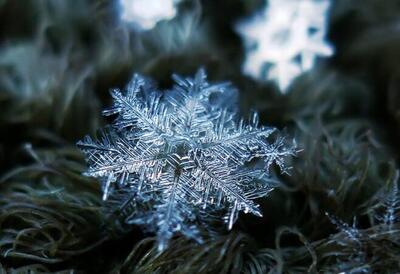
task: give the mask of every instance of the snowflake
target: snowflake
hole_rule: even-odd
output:
[[[121,19],[127,22],[131,22],[135,24],[139,29],[145,30],[152,29],[156,24],[158,22],[162,20],[168,20],[174,18],[176,14],[176,10],[175,3],[178,1],[170,0],[121,0],[121,6],[122,10]]]
[[[238,24],[237,30],[244,39],[248,48],[247,57],[243,67],[244,73],[257,79],[262,79],[275,80],[282,91],[285,92],[290,85],[294,78],[313,67],[315,60],[317,56],[329,56],[333,54],[333,49],[324,39],[326,32],[326,22],[327,12],[330,4],[329,0],[270,0],[265,10],[255,16],[250,20],[245,21]]]
[[[400,218],[400,193],[398,187],[398,183],[400,175],[400,171],[396,170],[392,181],[389,187],[383,189],[383,192],[379,193],[378,198],[381,204],[376,207],[383,209],[383,213],[381,212],[376,212],[375,217],[379,223],[383,224],[387,231],[391,231],[394,225],[399,222]]]
[[[112,108],[104,111],[105,115],[118,115],[112,127],[106,128],[97,140],[87,137],[77,144],[86,155],[89,167],[85,175],[99,178],[103,185],[105,199],[124,192],[128,198],[124,202],[122,213],[128,223],[141,225],[149,231],[157,233],[159,250],[163,250],[172,236],[178,232],[201,243],[200,228],[207,228],[210,222],[222,218],[230,229],[237,218],[239,210],[261,216],[261,212],[254,199],[265,196],[274,188],[276,182],[270,174],[270,168],[273,163],[283,172],[288,171],[284,161],[287,157],[295,154],[295,145],[288,142],[278,134],[275,128],[260,126],[257,115],[252,116],[249,123],[237,119],[234,110],[228,103],[235,91],[229,83],[209,84],[202,69],[192,78],[184,78],[174,75],[175,85],[172,90],[161,92],[156,90],[151,81],[138,75],[134,76],[125,91],[111,90],[114,103]]]

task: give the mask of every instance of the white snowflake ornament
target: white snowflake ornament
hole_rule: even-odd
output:
[[[157,91],[148,80],[136,74],[125,91],[113,90],[114,106],[103,114],[117,116],[112,127],[104,131],[97,140],[87,137],[77,144],[86,155],[89,167],[85,175],[98,178],[103,184],[104,199],[114,199],[123,190],[125,198],[117,198],[117,206],[127,223],[140,225],[149,231],[156,232],[160,251],[166,247],[169,239],[178,233],[201,242],[200,231],[208,230],[209,225],[223,219],[230,230],[240,211],[262,216],[259,205],[253,200],[265,196],[277,185],[270,175],[270,167],[273,163],[282,171],[286,170],[285,158],[296,153],[294,144],[288,143],[278,134],[276,129],[259,125],[257,114],[253,115],[249,123],[236,118],[236,114],[232,107],[226,107],[233,91],[229,84],[208,84],[204,71],[200,70],[193,79],[174,76],[176,84],[172,90],[162,93]]]
[[[144,30],[148,30],[153,28],[156,24],[158,22],[162,20],[168,20],[174,18],[177,12],[176,9],[176,0],[121,0],[121,6],[122,10],[121,19],[127,22],[135,24],[139,29]]]
[[[267,7],[260,13],[255,16],[251,19],[242,22],[237,25],[237,30],[245,41],[247,48],[247,53],[246,60],[243,66],[244,73],[257,79],[264,79],[276,81],[282,92],[286,91],[292,82],[297,76],[313,67],[315,60],[317,56],[329,56],[333,54],[333,49],[330,44],[325,41],[327,13],[330,5],[329,0],[270,0]]]

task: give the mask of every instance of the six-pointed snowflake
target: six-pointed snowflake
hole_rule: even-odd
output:
[[[227,106],[234,91],[228,83],[208,84],[204,71],[200,70],[193,79],[174,76],[176,84],[171,91],[158,92],[150,81],[136,74],[124,92],[116,89],[111,92],[114,102],[112,109],[104,111],[104,115],[118,115],[112,127],[105,129],[97,140],[87,137],[77,145],[85,152],[89,167],[85,175],[99,178],[103,182],[104,199],[122,190],[128,194],[129,199],[124,202],[124,214],[128,223],[141,225],[150,231],[156,231],[160,250],[165,248],[170,238],[177,232],[201,242],[200,229],[207,228],[208,222],[218,217],[225,220],[230,229],[241,211],[262,216],[259,206],[254,202],[255,198],[266,196],[276,185],[270,175],[269,169],[272,164],[276,164],[284,173],[287,169],[283,159],[295,153],[295,144],[289,144],[277,132],[275,128],[260,126],[257,115],[253,115],[249,124],[237,119],[233,108]]]
[[[283,93],[285,92],[295,77],[312,68],[317,56],[329,56],[333,54],[333,48],[324,40],[326,33],[326,26],[327,12],[330,4],[329,0],[269,0],[268,5],[263,11],[250,20],[245,21],[238,24],[237,29],[240,34],[244,39],[248,49],[246,60],[243,66],[244,73],[257,79],[262,79],[275,80]]]

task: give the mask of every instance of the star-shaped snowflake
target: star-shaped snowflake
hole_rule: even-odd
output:
[[[333,54],[333,48],[325,41],[327,12],[330,4],[329,0],[270,0],[267,7],[260,13],[250,20],[245,21],[238,24],[237,29],[246,42],[248,50],[246,60],[243,66],[243,72],[258,79],[262,79],[275,80],[283,93],[285,92],[294,79],[303,72],[312,68],[317,56],[329,56]]]
[[[144,226],[147,230],[157,232],[160,251],[165,248],[169,239],[178,232],[201,242],[199,231],[207,228],[212,219],[224,219],[230,229],[241,211],[248,212],[259,216],[263,215],[254,199],[267,195],[276,186],[269,174],[270,166],[275,163],[283,172],[287,169],[284,163],[285,157],[295,154],[294,146],[278,135],[275,128],[260,126],[256,114],[247,125],[243,120],[236,120],[235,113],[229,103],[233,89],[227,83],[210,85],[207,81],[204,71],[200,70],[193,79],[174,76],[176,83],[172,90],[161,93],[155,90],[150,81],[136,74],[124,93],[117,89],[112,91],[114,106],[103,113],[107,115],[118,115],[112,127],[104,131],[98,140],[87,137],[77,145],[86,153],[89,168],[85,175],[99,178],[103,185],[105,199],[123,190],[128,198],[119,202],[127,222]]]

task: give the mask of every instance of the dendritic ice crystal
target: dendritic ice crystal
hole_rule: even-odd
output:
[[[122,201],[127,223],[141,225],[149,231],[157,233],[158,246],[161,251],[166,247],[170,238],[178,233],[201,242],[200,231],[206,231],[211,222],[222,220],[231,228],[238,216],[239,211],[263,216],[254,199],[265,196],[277,185],[270,173],[270,167],[274,164],[283,172],[287,171],[286,158],[296,153],[295,144],[280,135],[276,129],[259,125],[258,116],[254,114],[248,123],[241,119],[237,119],[234,104],[229,104],[236,92],[228,83],[208,84],[204,70],[199,70],[194,78],[182,78],[174,74],[175,84],[171,90],[157,91],[151,81],[136,74],[125,90],[114,89],[111,94],[114,100],[114,105],[103,113],[107,116],[112,115],[117,117],[112,126],[103,130],[95,140],[88,136],[77,144],[86,155],[89,168],[85,175],[99,178],[103,185],[104,199],[115,199],[122,191],[130,198]]]
[[[177,0],[121,0],[121,19],[127,22],[131,22],[135,24],[139,29],[144,30],[152,29],[158,21],[172,19],[177,13],[175,4],[179,1]]]
[[[244,39],[247,50],[247,56],[243,68],[244,73],[257,79],[264,79],[276,81],[282,92],[286,91],[294,79],[302,73],[312,68],[317,56],[329,56],[333,54],[333,48],[325,41],[327,13],[330,5],[330,0],[269,0],[266,8],[260,13],[256,14],[253,18],[240,22],[237,26],[237,30]]]

